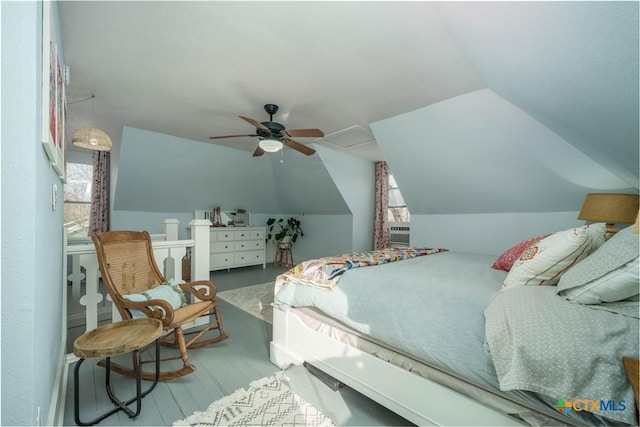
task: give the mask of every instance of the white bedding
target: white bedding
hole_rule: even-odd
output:
[[[274,299],[276,306],[285,310],[291,307],[312,306],[377,342],[382,343],[427,365],[440,367],[444,372],[451,373],[480,387],[499,391],[500,385],[485,339],[485,310],[492,296],[498,292],[506,273],[490,268],[494,257],[478,255],[445,252],[429,256],[347,271],[332,291],[285,283]],[[580,423],[600,423],[599,419],[575,412],[568,414]],[[539,401],[543,401],[552,410],[558,396],[533,396]],[[569,370],[564,374],[572,375]]]
[[[639,358],[639,338],[638,319],[604,310],[594,310],[586,306],[570,302],[557,295],[554,286],[526,286],[506,290],[495,295],[486,312],[486,336],[502,390],[528,390],[558,398],[565,402],[588,401],[571,406],[573,412],[586,406],[587,411],[630,424],[635,422],[635,404],[632,390],[628,383],[622,362],[622,356]]]

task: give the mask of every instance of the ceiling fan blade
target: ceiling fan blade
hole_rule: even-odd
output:
[[[258,146],[254,152],[252,156],[252,157],[256,157],[261,156],[266,152],[263,149]]]
[[[254,119],[242,116],[238,116],[242,119],[248,122],[254,126],[254,127],[262,129],[268,131],[270,131],[269,128],[268,128],[261,123]]]
[[[315,150],[309,147],[294,140],[290,139],[285,139],[283,142],[289,147],[304,154],[308,156],[315,154]]]
[[[324,132],[319,129],[287,129],[285,132],[291,137],[324,137]]]
[[[209,137],[209,139],[220,139],[225,138],[244,137],[255,137],[259,135],[255,134],[247,134],[245,135],[235,135],[217,136]]]

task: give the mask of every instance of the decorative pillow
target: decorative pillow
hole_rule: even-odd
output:
[[[508,249],[498,257],[492,266],[492,268],[499,270],[509,271],[514,263],[522,254],[528,247],[537,243],[544,238],[549,236],[552,234],[550,233],[545,234],[530,238],[515,245]]]
[[[145,301],[155,299],[159,299],[167,301],[173,309],[177,309],[186,305],[187,303],[185,294],[172,277],[169,282],[157,286],[151,290],[136,294],[123,295],[124,298],[130,301]],[[147,317],[144,313],[138,310],[130,310],[131,314],[133,318],[143,318]],[[163,309],[159,306],[152,306],[153,309]]]
[[[632,227],[628,227],[613,236],[591,255],[569,270],[559,281],[557,293],[574,302],[584,304],[597,304],[625,300],[640,293],[639,247],[638,236],[632,233]]]
[[[557,232],[541,240],[537,243],[527,248],[515,262],[503,283],[502,288],[530,285],[555,285],[566,271],[587,256],[600,245],[604,242],[606,234],[606,227],[604,223],[598,223]]]

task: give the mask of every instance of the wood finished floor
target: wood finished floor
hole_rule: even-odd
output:
[[[198,368],[193,374],[168,382],[159,382],[155,389],[142,400],[142,413],[135,419],[131,419],[121,411],[102,421],[97,425],[130,426],[167,426],[196,412],[205,410],[212,402],[241,388],[247,388],[249,383],[260,378],[273,375],[279,369],[269,361],[269,344],[272,332],[271,325],[219,299],[219,305],[225,329],[231,337],[223,342],[204,348],[189,351],[190,361]],[[334,392],[312,375],[304,367],[289,367],[287,371],[292,390],[319,409],[339,426],[380,426],[411,425],[409,422],[347,387]],[[104,383],[104,369],[96,366],[95,360],[86,360],[80,370],[80,419],[85,422],[113,407],[106,394]],[[249,267],[211,273],[211,279],[221,291],[273,281],[284,269],[274,268],[269,263],[266,269],[259,267]],[[115,374],[111,376],[113,389],[117,396],[125,400],[135,395],[135,381]],[[64,417],[64,425],[74,425],[74,396],[73,365],[70,366]],[[172,350],[162,348],[163,354]],[[143,391],[148,384],[143,382]]]

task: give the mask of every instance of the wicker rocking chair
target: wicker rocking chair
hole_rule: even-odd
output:
[[[103,282],[114,303],[123,319],[145,316],[162,320],[164,331],[173,331],[173,340],[170,334],[160,341],[163,346],[179,349],[179,355],[163,358],[161,361],[182,359],[183,364],[182,368],[170,371],[161,371],[160,380],[171,380],[194,372],[196,367],[189,363],[187,349],[201,347],[222,341],[229,337],[223,330],[222,321],[215,298],[216,288],[211,281],[195,281],[178,285],[187,297],[191,295],[196,296],[199,301],[174,308],[166,299],[157,299],[152,295],[158,291],[165,291],[168,285],[158,268],[154,258],[149,232],[125,231],[111,231],[92,236],[96,251]],[[182,325],[189,323],[200,316],[213,316],[212,321],[196,332],[183,333]],[[111,362],[111,369],[121,374],[136,377],[133,369]],[[147,380],[153,380],[155,373],[142,370],[141,378]],[[212,338],[203,336],[211,330],[217,330],[218,334]],[[131,296],[138,296],[147,293],[137,301]],[[195,335],[186,342],[185,335]],[[142,363],[155,362],[147,360]]]

